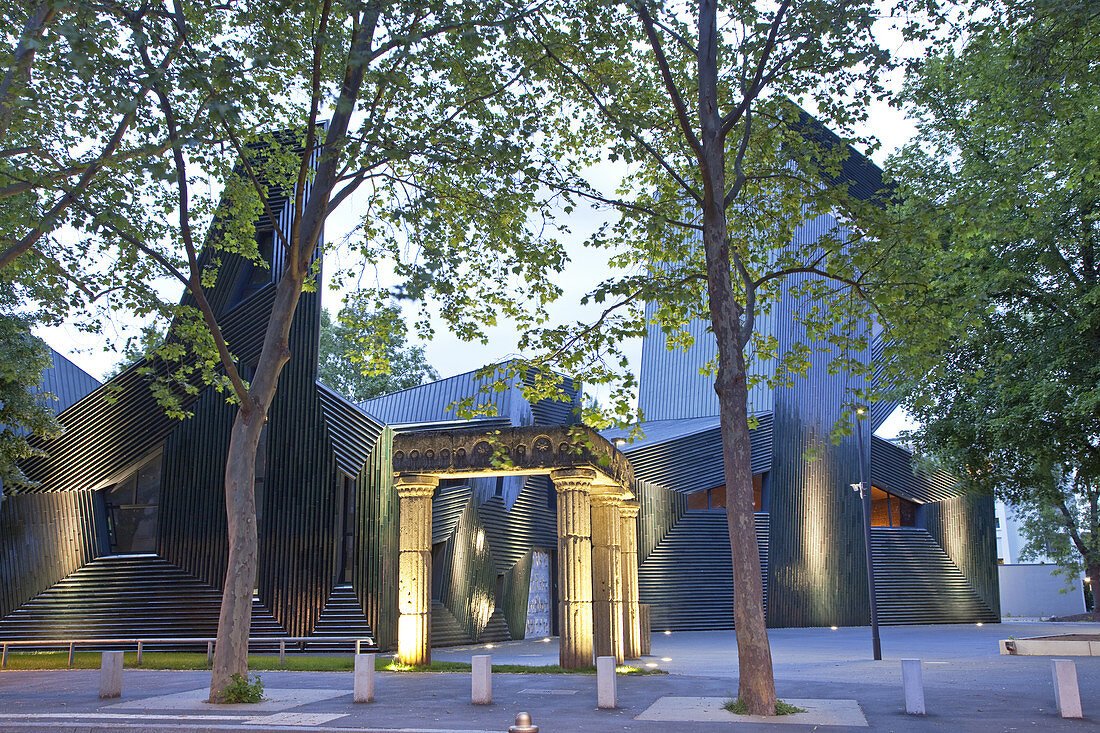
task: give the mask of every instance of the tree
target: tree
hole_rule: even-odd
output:
[[[31,456],[34,450],[27,442],[27,435],[52,436],[61,430],[54,413],[49,406],[50,395],[39,392],[43,371],[50,366],[49,351],[43,341],[32,335],[30,328],[30,319],[8,312],[0,314],[0,502],[4,487],[12,488],[28,482],[18,465],[19,460]],[[15,304],[4,302],[5,312]],[[0,295],[0,301],[8,300]]]
[[[406,346],[407,328],[396,305],[390,304],[373,309],[354,301],[345,305],[334,324],[328,310],[322,310],[320,344],[319,379],[353,402],[360,402],[380,395],[413,387],[438,378],[438,373],[425,360],[423,345]]]
[[[542,15],[526,21],[517,44],[546,88],[547,147],[557,162],[556,177],[537,180],[560,193],[562,211],[571,212],[579,198],[617,209],[623,216],[613,229],[601,229],[589,244],[614,251],[609,262],[623,273],[604,282],[588,299],[607,306],[595,322],[548,328],[537,320],[526,323],[519,348],[540,352],[535,365],[553,364],[588,382],[615,382],[612,407],[627,410],[631,383],[620,341],[645,334],[644,300],[659,301],[662,325],[674,335],[695,315],[711,321],[719,346],[715,388],[719,396],[738,635],[739,694],[753,714],[775,714],[774,684],[762,603],[759,557],[753,527],[746,350],[781,359],[789,374],[805,368],[805,347],[777,356],[775,342],[754,338],[754,320],[784,288],[826,305],[805,316],[812,338],[827,339],[836,352],[835,368],[866,374],[866,367],[851,355],[867,342],[854,325],[871,317],[862,300],[876,292],[870,249],[861,244],[882,204],[852,196],[839,169],[851,152],[787,99],[813,99],[822,123],[842,128],[863,117],[868,99],[880,91],[875,77],[888,61],[870,33],[875,16],[870,2],[773,3],[662,3],[639,0],[626,3],[544,5]],[[448,311],[459,312],[468,295],[441,267],[419,266]],[[587,182],[582,172],[616,160],[628,164],[627,179],[617,193],[603,193]],[[791,246],[797,224],[840,211],[842,220],[811,247]],[[538,368],[533,397],[554,394],[555,374]]]
[[[288,332],[301,294],[315,285],[322,228],[332,211],[361,188],[368,192],[359,233],[368,248],[402,247],[406,229],[414,224],[451,246],[475,236],[482,251],[495,254],[492,266],[527,279],[538,296],[546,279],[514,254],[533,238],[524,216],[539,191],[517,185],[517,172],[528,169],[521,146],[535,105],[504,46],[509,26],[524,12],[522,4],[407,1],[229,5],[209,6],[178,0],[170,6],[108,7],[122,23],[118,31],[92,13],[104,33],[96,39],[116,66],[104,66],[77,47],[57,56],[42,87],[31,74],[26,99],[72,87],[77,100],[86,70],[117,77],[128,94],[109,99],[99,113],[123,139],[130,134],[160,141],[171,157],[113,167],[111,182],[88,175],[106,164],[82,164],[81,188],[29,155],[35,181],[58,187],[58,203],[45,206],[35,223],[7,222],[9,245],[0,267],[22,273],[24,288],[32,288],[30,273],[69,258],[42,301],[70,306],[126,307],[172,328],[146,357],[150,369],[167,366],[176,385],[194,392],[209,384],[239,405],[231,434],[225,478],[230,547],[211,682],[211,700],[220,702],[233,675],[245,676],[257,548],[254,485],[256,447],[283,368],[289,357]],[[259,356],[247,380],[224,338],[205,289],[215,281],[221,253],[234,253],[267,266],[254,237],[257,218],[273,224],[281,264],[274,275],[275,297]],[[53,255],[34,244],[61,227],[60,211],[73,212],[67,223],[85,238],[76,244],[52,237]],[[186,290],[183,305],[161,300],[154,279],[165,274]],[[281,194],[287,202],[289,226],[279,227],[271,201]],[[172,389],[157,391],[171,414],[186,416]],[[205,191],[192,185],[200,174],[217,183]],[[87,249],[103,254],[107,264],[81,259]],[[35,49],[40,32],[31,29],[26,47]],[[481,292],[511,287],[489,281]],[[206,254],[199,253],[204,229],[208,232]],[[33,192],[44,202],[46,189],[39,185]],[[549,254],[539,267],[561,260]]]
[[[1100,211],[1100,144],[1095,133],[1100,120],[1100,94],[1093,79],[1100,56],[1100,9],[1094,3],[1054,4],[1041,1],[989,2],[935,46],[913,70],[905,95],[917,114],[920,135],[892,164],[914,216],[924,218],[932,245],[922,266],[936,273],[941,294],[957,313],[946,332],[932,335],[915,327],[910,349],[942,358],[930,373],[917,378],[906,405],[924,427],[913,436],[918,446],[976,490],[993,492],[1035,520],[1030,526],[1041,533],[1056,516],[1063,541],[1051,543],[1058,560],[1100,578],[1100,298],[1100,273],[1097,263]]]

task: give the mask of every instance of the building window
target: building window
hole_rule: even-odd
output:
[[[693,492],[687,495],[688,505],[688,510],[720,510],[725,511],[726,505],[726,489],[724,485],[712,489]],[[762,511],[763,499],[763,472],[753,475],[753,493],[754,511],[758,512]]]
[[[872,526],[887,527],[908,527],[915,526],[916,510],[916,504],[910,501],[876,487],[871,488],[871,504]]]
[[[158,536],[159,508],[162,468],[162,456],[158,453],[155,457],[144,462],[115,484],[100,491],[106,511],[107,529],[111,554],[136,554],[155,553]]]

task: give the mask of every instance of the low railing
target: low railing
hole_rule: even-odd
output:
[[[7,667],[9,647],[68,647],[68,667],[72,666],[77,646],[136,646],[137,664],[141,665],[145,645],[197,645],[205,643],[207,647],[207,665],[212,664],[215,637],[197,637],[177,638],[84,639],[0,641],[0,667]],[[254,644],[279,645],[280,664],[285,664],[287,643],[297,644],[300,651],[304,651],[306,644],[355,643],[355,654],[360,654],[364,642],[369,648],[374,646],[373,637],[360,637],[314,636],[312,637],[250,637],[248,641],[249,649]]]

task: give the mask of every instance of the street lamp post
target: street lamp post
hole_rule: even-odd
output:
[[[878,626],[877,606],[872,553],[871,522],[871,500],[870,489],[867,485],[865,474],[865,464],[861,425],[863,416],[866,412],[866,408],[861,406],[855,409],[856,415],[857,446],[859,467],[859,484],[852,487],[860,493],[862,506],[866,561],[873,649],[873,659],[881,660],[881,647]]]

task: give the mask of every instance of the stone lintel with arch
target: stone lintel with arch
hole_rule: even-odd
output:
[[[432,474],[442,479],[525,474],[547,474],[560,469],[592,468],[597,474],[595,485],[624,489],[633,495],[633,469],[628,460],[613,444],[594,430],[584,426],[522,426],[491,431],[479,430],[445,430],[412,432],[395,435],[393,447],[393,469],[395,473]]]
[[[633,469],[626,457],[596,431],[584,426],[525,426],[495,430],[445,430],[412,432],[396,435],[393,444],[393,469],[400,502],[402,597],[399,624],[398,657],[403,663],[424,664],[430,661],[429,631],[425,616],[429,604],[423,595],[431,576],[430,549],[423,546],[423,537],[430,537],[431,505],[425,496],[439,480],[508,475],[549,475],[557,490],[560,663],[565,668],[592,666],[594,651],[621,659],[638,653],[630,641],[639,637],[638,618],[631,603],[630,592],[636,587],[637,559],[633,535],[636,531]]]

